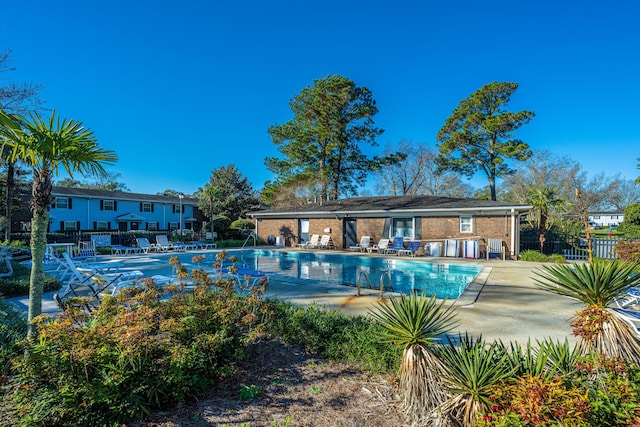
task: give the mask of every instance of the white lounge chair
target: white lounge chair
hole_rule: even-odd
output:
[[[506,261],[506,252],[503,243],[502,239],[494,238],[489,238],[486,249],[486,259],[490,259],[493,254],[498,255],[498,259],[502,254],[502,259]]]
[[[334,247],[332,240],[330,235],[323,235],[320,240],[320,241],[318,245],[318,249],[333,249]]]
[[[367,250],[370,245],[371,237],[369,236],[362,236],[359,243],[354,246],[350,246],[349,249],[351,251],[358,251],[363,252]]]
[[[387,249],[389,245],[390,239],[389,239],[384,238],[379,240],[379,242],[371,247],[367,248],[367,251],[370,253],[377,252],[381,254]]]
[[[156,250],[155,246],[151,244],[147,238],[138,237],[136,240],[138,246],[143,253],[147,253],[156,251]]]
[[[303,248],[310,249],[317,248],[319,243],[320,237],[319,235],[315,234],[313,234],[309,240],[309,241],[297,244],[299,248]]]
[[[620,309],[613,309],[612,311],[613,313],[633,327],[636,333],[640,335],[640,312],[630,310]]]
[[[165,252],[171,249],[175,249],[170,243],[167,236],[165,235],[158,235],[154,238],[156,239],[156,243],[154,246],[156,249],[156,251],[161,251]]]

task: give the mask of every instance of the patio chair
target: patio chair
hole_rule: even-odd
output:
[[[398,250],[397,253],[398,256],[408,256],[415,257],[418,250],[419,250],[421,243],[420,241],[410,241],[409,244],[407,248]]]
[[[313,234],[309,240],[309,241],[297,244],[299,248],[302,248],[311,249],[316,248],[318,247],[320,236],[316,234]]]
[[[89,241],[78,241],[78,255],[73,258],[78,259],[85,259],[83,260],[92,259],[96,259],[96,250],[95,241],[91,240]]]
[[[632,306],[636,305],[640,305],[640,288],[634,287],[628,289],[626,293],[620,297],[614,300],[619,309],[627,309]]]
[[[320,241],[318,245],[318,249],[333,249],[334,247],[332,240],[330,235],[323,235],[320,240]]]
[[[370,245],[371,237],[369,236],[362,236],[360,242],[354,246],[350,246],[349,249],[351,251],[358,251],[363,252],[367,250],[367,249]]]
[[[502,259],[506,261],[506,252],[503,243],[502,239],[494,238],[489,238],[486,249],[486,259],[495,258],[499,258],[502,254]]]
[[[400,250],[404,249],[404,238],[401,236],[397,236],[393,238],[393,241],[391,246],[386,248],[384,251],[385,254],[391,254],[396,253]]]
[[[155,246],[150,243],[148,238],[146,238],[138,237],[136,240],[138,247],[143,253],[147,253],[156,251],[156,250]]]
[[[383,238],[385,239],[380,239],[378,243],[373,245],[373,246],[366,249],[370,253],[377,252],[381,254],[387,249],[390,241],[389,239]]]
[[[466,258],[478,259],[480,257],[479,252],[479,244],[477,240],[466,240],[464,241],[463,242],[463,257]]]
[[[217,248],[217,244],[213,243],[209,243],[198,241],[192,241],[193,244],[198,246],[202,249],[210,249]]]
[[[159,251],[166,252],[171,249],[176,249],[171,244],[168,239],[169,238],[165,235],[158,235],[155,237],[156,241],[155,245],[156,251]]]
[[[111,245],[111,251],[112,255],[126,255],[138,253],[142,251],[142,249],[138,247],[134,247],[119,245]]]

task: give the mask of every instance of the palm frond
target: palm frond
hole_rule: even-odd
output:
[[[545,266],[536,273],[538,277],[533,278],[539,288],[549,292],[577,299],[585,304],[607,306],[631,288],[640,284],[640,274],[636,274],[640,267],[640,262],[612,261],[596,260],[593,265],[587,263],[583,264]]]
[[[418,295],[412,294],[408,296],[403,295],[399,298],[391,300],[390,305],[383,302],[379,302],[376,310],[370,310],[370,316],[379,321],[386,334],[386,341],[405,347],[412,344],[431,345],[438,341],[440,336],[452,330],[456,326],[454,306],[445,306],[446,299],[438,304],[434,295],[428,299]]]

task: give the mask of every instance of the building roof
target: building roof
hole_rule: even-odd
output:
[[[431,196],[377,196],[375,197],[359,197],[335,200],[320,204],[312,204],[290,207],[278,208],[249,212],[248,215],[259,219],[268,218],[333,217],[347,217],[351,216],[364,217],[377,217],[393,215],[402,215],[411,216],[415,215],[438,216],[466,214],[481,215],[498,215],[509,214],[513,211],[517,214],[524,214],[533,209],[531,205],[475,199],[467,199]]]
[[[155,202],[173,204],[180,204],[180,198],[176,196],[154,195],[116,191],[94,189],[82,188],[73,188],[53,186],[52,196],[80,197],[98,199],[107,199],[133,201],[140,202]],[[198,199],[191,196],[183,196],[182,204],[197,205]]]

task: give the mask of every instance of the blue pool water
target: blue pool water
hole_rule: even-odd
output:
[[[229,256],[236,255],[239,259],[237,265],[267,272],[275,272],[281,275],[301,279],[306,279],[324,283],[355,286],[361,271],[366,273],[373,288],[379,289],[380,275],[390,272],[393,291],[407,294],[411,292],[423,293],[428,296],[435,295],[439,298],[457,299],[483,267],[473,266],[438,264],[390,258],[304,252],[292,252],[257,249],[238,252],[228,252]],[[366,280],[362,276],[360,286],[368,286]],[[389,283],[385,278],[385,287]]]

